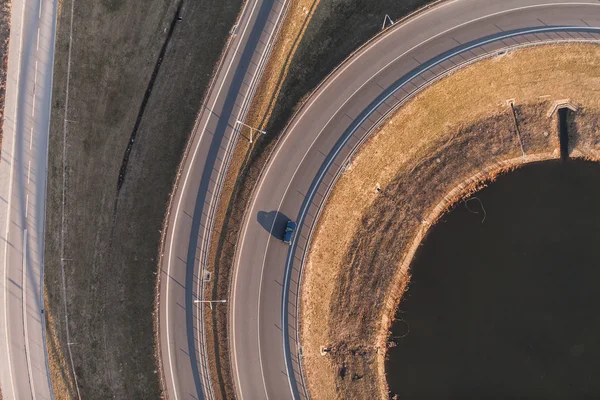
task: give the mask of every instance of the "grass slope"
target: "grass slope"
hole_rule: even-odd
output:
[[[67,350],[60,257],[61,237],[64,233],[66,293],[74,366],[82,399],[130,399],[159,398],[161,393],[154,335],[154,303],[160,231],[178,165],[216,63],[241,6],[241,0],[183,1],[181,21],[177,22],[164,57],[131,151],[125,179],[116,203],[119,169],[153,71],[180,0],[149,0],[142,3],[132,0],[63,0],[58,25],[49,156],[46,251],[46,288],[50,317],[48,343],[54,376],[62,379],[62,384],[55,384],[57,398],[72,398],[76,395]],[[68,105],[65,111],[68,49],[72,1],[74,5],[73,34]],[[65,225],[62,232],[63,146],[66,150]],[[63,120],[67,118],[67,130],[63,132]]]
[[[548,116],[554,100],[567,99],[580,107],[572,122],[580,133],[573,140],[572,155],[598,159],[598,115],[600,97],[588,88],[600,85],[600,72],[596,67],[600,54],[600,46],[588,45],[541,46],[482,61],[441,80],[421,93],[397,111],[363,146],[332,191],[313,237],[304,276],[301,299],[301,340],[303,348],[305,372],[313,398],[349,398],[388,397],[383,368],[388,330],[399,300],[410,278],[409,265],[413,254],[427,230],[451,204],[497,173],[525,162],[559,156],[556,114]],[[520,135],[516,134],[515,117],[506,99],[514,99]],[[321,345],[331,349],[327,356],[320,355]]]
[[[229,294],[232,265],[236,243],[243,214],[257,179],[286,122],[301,102],[329,72],[357,48],[380,31],[384,16],[388,14],[394,19],[404,16],[426,4],[427,0],[382,0],[378,1],[354,0],[290,0],[288,13],[264,71],[246,120],[250,125],[266,129],[269,134],[259,137],[251,147],[247,141],[248,132],[241,132],[247,137],[239,141],[236,147],[225,179],[215,220],[209,268],[213,273],[211,292],[212,298],[225,298]],[[228,353],[228,317],[226,308],[222,308],[207,315],[208,336],[214,339],[208,344],[213,366],[218,372],[220,386],[229,388],[228,394],[233,390],[229,360],[223,355]]]
[[[5,93],[8,56],[8,49],[10,30],[11,4],[11,0],[0,0],[0,151],[3,133],[4,115]]]

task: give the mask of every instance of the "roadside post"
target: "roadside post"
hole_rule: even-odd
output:
[[[253,142],[253,131],[256,131],[264,135],[265,133],[266,135],[266,131],[258,129],[246,124],[243,122],[239,120],[236,120],[236,124],[239,124],[246,127],[250,129],[250,144],[254,143]]]

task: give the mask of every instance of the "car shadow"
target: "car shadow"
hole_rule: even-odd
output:
[[[259,211],[257,214],[257,220],[260,225],[275,238],[281,240],[283,236],[287,222],[290,220],[286,215],[280,212],[276,211],[264,212],[266,211]]]

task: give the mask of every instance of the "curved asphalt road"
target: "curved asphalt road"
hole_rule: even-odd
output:
[[[168,398],[172,400],[212,398],[215,379],[210,378],[205,349],[203,321],[204,313],[211,312],[208,305],[193,302],[204,298],[203,284],[206,276],[204,272],[213,216],[222,180],[231,150],[239,136],[241,126],[235,121],[243,119],[270,50],[272,41],[286,8],[287,0],[248,0],[244,6],[211,85],[190,140],[169,211],[161,268],[159,319],[160,353],[164,380]],[[216,304],[215,307],[226,307],[226,304]],[[248,133],[244,130],[241,139]]]
[[[48,370],[43,309],[43,249],[48,141],[57,4],[56,0],[12,0],[11,29],[5,110],[4,133],[0,166],[0,223],[2,240],[0,244],[0,288],[1,292],[0,313],[0,383],[4,399],[52,399],[50,375]]]
[[[309,232],[329,184],[343,165],[345,158],[382,116],[436,76],[478,57],[520,44],[580,40],[600,40],[600,26],[600,3],[595,1],[512,0],[454,0],[440,4],[390,29],[348,60],[322,84],[291,122],[260,180],[244,224],[235,262],[234,285],[231,297],[232,355],[237,394],[240,399],[265,399],[303,398],[306,394],[301,380],[296,330],[296,298],[300,271]],[[279,239],[288,218],[301,221],[293,247],[286,246]]]

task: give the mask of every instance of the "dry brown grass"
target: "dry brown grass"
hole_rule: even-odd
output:
[[[57,339],[56,330],[56,326],[57,322],[51,313],[46,312],[46,331],[47,347],[50,370],[50,374],[53,390],[55,397],[60,398],[69,399],[77,397],[76,389],[71,374],[67,372],[71,370],[66,360],[63,356],[65,353]],[[47,296],[45,293],[45,303],[47,303]]]
[[[225,178],[215,218],[211,246],[209,269],[213,274],[210,290],[212,298],[226,298],[229,292],[230,276],[235,243],[241,220],[245,207],[239,205],[245,203],[273,144],[273,136],[270,141],[259,140],[254,142],[254,146],[250,146],[246,131],[241,133],[246,137],[241,137],[235,148]],[[246,123],[263,130],[272,113],[275,101],[287,76],[292,61],[319,0],[293,0],[290,4],[286,17],[272,50],[271,56],[267,62],[246,119]],[[220,398],[233,398],[234,392],[229,361],[228,324],[228,315],[225,307],[206,314],[207,322],[205,326],[208,337],[212,337],[207,346],[211,365],[211,370],[215,372],[217,383],[221,388]]]
[[[268,63],[265,69],[259,86],[252,101],[252,106],[247,116],[247,120],[250,125],[266,128],[266,124],[271,116],[277,98],[288,75],[292,62],[309,24],[319,3],[319,0],[294,0],[290,3],[288,12],[280,33],[275,43]]]
[[[588,110],[587,114],[578,113],[575,121],[597,134],[598,121],[593,119],[600,107],[600,71],[597,67],[600,51],[599,46],[582,44],[531,48],[481,62],[447,77],[417,96],[402,108],[366,143],[337,184],[321,217],[305,270],[302,292],[301,331],[307,380],[313,398],[387,397],[387,392],[383,368],[387,331],[399,299],[409,278],[408,265],[416,240],[450,203],[477,187],[478,182],[508,168],[515,162],[522,162],[520,145],[507,99],[515,99],[524,148],[528,156],[544,158],[557,156],[558,143],[555,120],[545,116],[552,100],[567,98]],[[321,356],[318,349],[324,345],[333,348],[327,357]],[[591,139],[580,139],[580,145],[594,140],[598,150],[598,135]],[[468,182],[461,190],[452,192],[461,182]],[[345,378],[340,376],[341,366],[345,365]],[[377,183],[384,189],[381,194],[375,190]]]
[[[302,102],[326,76],[356,49],[381,31],[383,19],[386,14],[396,21],[431,2],[433,0],[379,0],[375,1],[355,0],[320,0],[315,8],[313,17],[310,21],[289,67],[288,73],[274,102],[272,114],[267,125],[268,130],[278,133]]]
[[[126,178],[116,201],[119,170],[151,75],[180,0],[150,0],[142,3],[132,0],[75,0],[69,103],[66,148],[65,259],[66,290],[73,356],[82,399],[131,399],[160,398],[162,394],[155,338],[155,302],[158,252],[164,215],[180,161],[215,66],[241,5],[241,0],[183,1],[182,21],[177,22],[165,54],[130,155]],[[70,387],[71,366],[66,351],[65,320],[60,263],[63,175],[63,131],[71,0],[63,0],[58,21],[54,76],[52,114],[50,131],[45,266],[46,309],[49,313],[48,348],[57,356],[52,358],[53,376],[66,377],[66,382],[54,386],[56,399],[72,398]]]
[[[3,134],[4,116],[5,94],[8,57],[8,50],[10,31],[11,5],[11,0],[0,0],[0,152],[1,148]]]
[[[259,138],[251,148],[247,140],[248,133],[244,132],[245,137],[236,146],[225,179],[214,223],[209,262],[209,269],[213,271],[212,297],[223,298],[229,295],[230,276],[237,238],[245,209],[259,175],[278,139],[286,121],[313,89],[336,66],[353,51],[380,30],[383,14],[388,13],[394,19],[401,17],[427,3],[427,0],[381,0],[377,2],[366,2],[362,0],[291,0],[289,10],[250,107],[246,121],[251,125],[267,130],[268,134]],[[214,338],[208,347],[212,367],[221,385],[227,386],[227,393],[232,394],[229,360],[224,354],[228,353],[227,310],[223,308],[207,315],[207,336]]]

